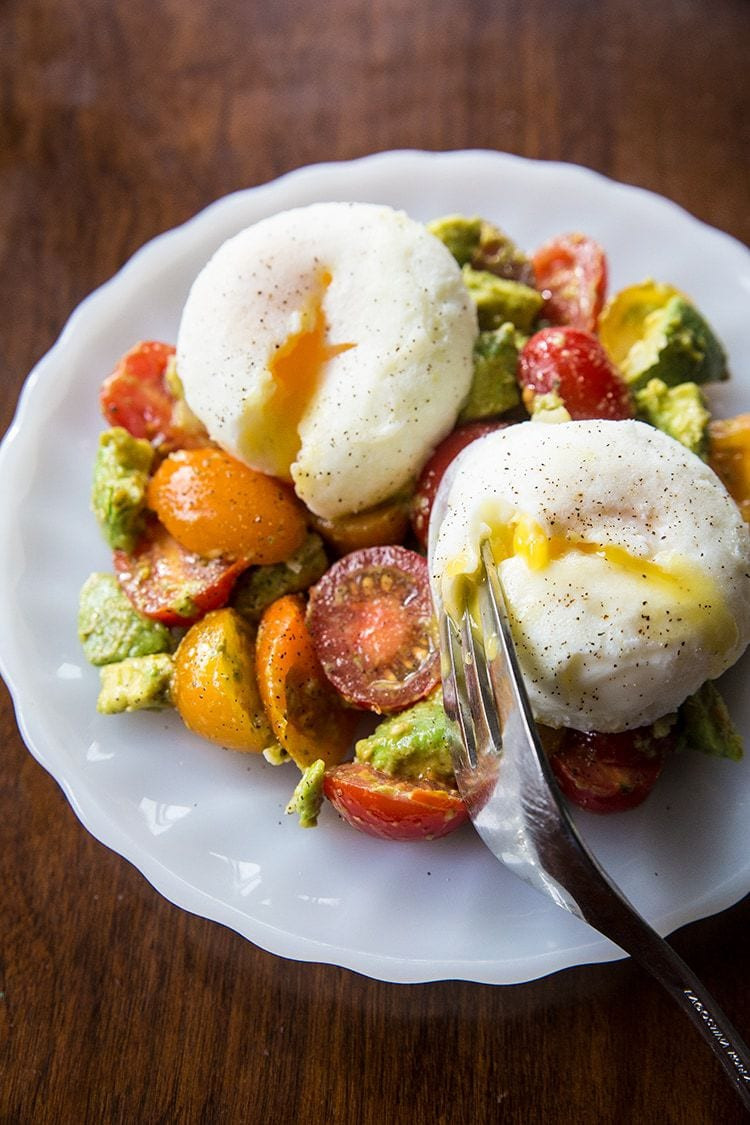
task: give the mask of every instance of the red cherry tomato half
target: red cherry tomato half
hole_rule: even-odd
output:
[[[248,565],[241,561],[228,561],[222,558],[206,559],[182,547],[155,519],[147,527],[131,555],[121,550],[113,552],[114,565],[120,585],[134,606],[145,615],[169,625],[188,625],[207,613],[226,604],[237,576]]]
[[[121,426],[135,437],[148,439],[161,450],[166,451],[209,444],[209,438],[203,426],[189,412],[168,386],[166,379],[167,364],[176,351],[173,346],[155,341],[146,341],[138,344],[122,357],[114,371],[103,383],[100,392],[100,404],[103,416],[110,426]]]
[[[595,241],[579,232],[556,237],[538,249],[532,258],[536,287],[544,294],[545,302],[541,316],[555,325],[568,325],[590,332],[595,330],[598,316],[603,306],[607,288],[607,260],[602,247]]]
[[[549,327],[538,331],[527,341],[519,356],[518,377],[527,397],[528,391],[533,394],[558,393],[573,420],[594,419],[624,419],[633,417],[634,413],[629,390],[598,339],[590,333],[570,327]]]
[[[449,465],[462,450],[473,441],[494,430],[504,427],[508,423],[498,422],[471,422],[456,428],[440,443],[424,466],[418,480],[412,503],[410,515],[412,530],[422,547],[427,547],[429,521],[434,499],[443,476]]]
[[[440,674],[437,629],[432,606],[426,560],[418,554],[399,546],[377,546],[352,552],[337,561],[310,590],[307,621],[320,662],[331,683],[348,702],[379,713],[397,711],[426,696],[438,683]]]
[[[467,811],[458,791],[427,781],[416,783],[395,778],[376,770],[368,764],[354,761],[327,770],[324,781],[324,793],[343,818],[354,827],[370,835],[398,841],[439,838],[453,832],[467,820]]]
[[[667,755],[674,747],[674,740],[670,735],[655,739],[651,726],[618,733],[585,733],[569,729],[565,731],[558,747],[550,756],[550,764],[563,793],[578,806],[599,813],[605,813],[630,809],[642,803],[650,792],[662,771]]]

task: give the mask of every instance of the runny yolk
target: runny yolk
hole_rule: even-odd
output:
[[[673,557],[660,564],[633,555],[623,547],[548,535],[540,525],[528,515],[519,512],[509,523],[487,519],[487,537],[497,564],[513,556],[522,558],[531,571],[542,571],[570,553],[599,557],[611,567],[613,575],[618,572],[636,583],[633,592],[640,587],[643,591],[642,606],[649,606],[655,623],[662,615],[677,614],[675,620],[703,633],[703,642],[708,648],[718,651],[731,643],[736,631],[736,625],[715,582],[693,562],[685,558]],[[452,579],[453,591],[447,609],[451,612],[466,603],[473,608],[476,591],[477,577],[466,572],[464,559],[455,559],[446,569],[446,577]]]
[[[331,359],[357,345],[349,342],[331,343],[328,338],[329,328],[323,307],[324,296],[332,280],[329,271],[321,271],[319,286],[308,304],[301,312],[301,327],[281,344],[269,361],[268,368],[273,380],[273,390],[262,406],[263,420],[263,439],[267,450],[271,450],[273,459],[277,466],[276,475],[289,480],[289,468],[296,458],[300,447],[299,426],[315,392],[320,384],[326,364]]]

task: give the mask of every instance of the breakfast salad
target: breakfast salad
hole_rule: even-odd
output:
[[[195,280],[184,308],[176,343],[137,342],[101,385],[100,402],[106,425],[96,452],[91,505],[113,557],[111,572],[90,574],[81,591],[77,628],[86,657],[100,672],[99,712],[107,714],[172,707],[193,733],[231,751],[261,754],[271,764],[295,763],[289,806],[304,827],[315,825],[325,798],[354,828],[395,840],[441,837],[468,817],[453,777],[451,752],[458,730],[443,712],[435,605],[458,617],[479,571],[479,545],[489,540],[503,581],[522,670],[554,773],[569,800],[599,813],[630,809],[646,798],[671,754],[684,749],[738,759],[742,743],[714,681],[744,653],[750,632],[750,415],[712,420],[704,388],[729,377],[723,347],[691,299],[664,280],[641,279],[608,298],[606,251],[584,233],[563,234],[527,255],[489,221],[454,214],[423,225],[383,205],[321,202],[266,218],[223,243]]]

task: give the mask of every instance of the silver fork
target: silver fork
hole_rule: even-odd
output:
[[[585,846],[563,802],[539,738],[517,660],[503,591],[489,543],[481,547],[483,572],[477,598],[478,621],[474,622],[467,606],[458,625],[441,608],[440,619],[445,707],[461,728],[463,744],[453,752],[457,783],[476,829],[487,846],[508,868],[618,945],[661,983],[683,1010],[717,1056],[745,1107],[750,1109],[750,1051],[692,970],[635,910]]]

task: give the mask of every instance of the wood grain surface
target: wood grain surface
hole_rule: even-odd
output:
[[[75,305],[146,241],[232,189],[261,183],[301,164],[402,147],[437,149],[488,147],[535,157],[572,160],[669,196],[706,221],[749,243],[750,6],[743,0],[497,0],[334,0],[318,5],[292,0],[1,0],[0,13],[0,428],[9,425],[25,373],[50,346]],[[217,925],[182,912],[160,897],[135,869],[87,835],[53,781],[24,749],[4,687],[0,707],[0,1122],[16,1125],[68,1122],[287,1122],[374,1125],[592,1122],[731,1123],[743,1117],[714,1060],[671,1002],[630,962],[571,970],[520,987],[490,987],[457,981],[404,987],[371,981],[339,968],[281,961]],[[740,1027],[750,1034],[749,899],[720,915],[687,927],[672,940]]]

